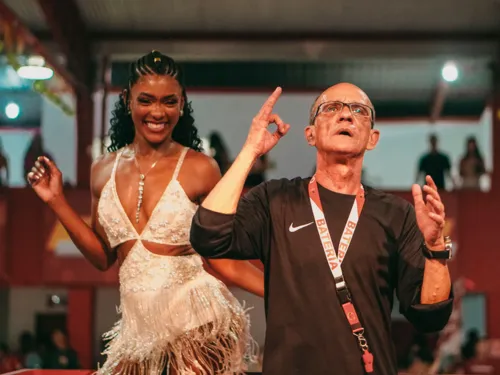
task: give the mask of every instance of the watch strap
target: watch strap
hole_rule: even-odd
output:
[[[445,248],[442,250],[432,250],[428,249],[424,241],[422,244],[422,248],[423,254],[427,259],[432,259],[447,260],[451,259],[452,255],[452,245],[450,237],[446,236],[448,237],[445,237]]]

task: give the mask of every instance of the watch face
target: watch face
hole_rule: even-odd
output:
[[[452,246],[452,242],[450,237],[448,236],[446,236],[445,239],[445,248],[446,250],[450,250],[451,252]]]

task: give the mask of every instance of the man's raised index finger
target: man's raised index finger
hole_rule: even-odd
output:
[[[274,106],[279,98],[282,92],[282,91],[281,87],[277,87],[275,90],[268,98],[261,108],[258,114],[259,117],[266,117],[270,115],[272,113]]]

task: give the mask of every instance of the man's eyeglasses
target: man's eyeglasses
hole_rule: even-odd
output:
[[[348,106],[353,116],[361,118],[370,118],[373,126],[373,112],[372,108],[366,105],[361,104],[357,103],[346,103],[338,101],[333,101],[329,102],[325,102],[320,104],[317,109],[315,114],[311,120],[311,124],[313,124],[317,116],[321,114],[328,115],[335,115],[342,112],[344,106]]]

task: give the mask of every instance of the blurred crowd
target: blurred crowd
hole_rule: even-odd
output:
[[[62,330],[54,330],[49,338],[38,340],[29,332],[25,332],[20,335],[17,348],[11,349],[6,343],[0,343],[0,374],[21,369],[80,369],[77,353],[70,347],[67,336]]]

